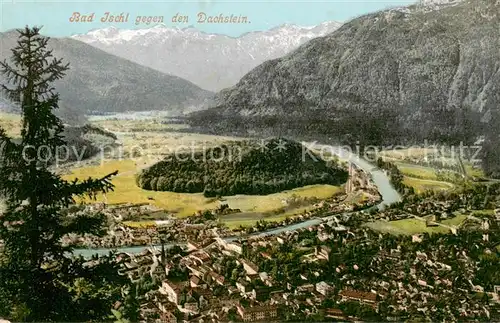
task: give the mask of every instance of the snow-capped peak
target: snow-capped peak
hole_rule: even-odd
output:
[[[418,0],[416,4],[417,6],[425,11],[442,9],[442,8],[456,5],[464,1],[465,0]]]

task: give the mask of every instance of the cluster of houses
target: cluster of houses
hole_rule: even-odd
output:
[[[307,306],[313,303],[320,303],[332,295],[334,287],[324,281],[313,284],[307,283],[296,287],[276,281],[269,273],[262,271],[257,263],[244,258],[244,248],[241,243],[220,238],[195,242],[191,241],[187,243],[183,256],[166,257],[166,251],[150,248],[137,255],[122,253],[116,258],[122,265],[121,273],[136,282],[147,274],[161,281],[159,288],[147,294],[140,309],[145,322],[155,319],[159,322],[216,322],[240,320],[246,322],[266,321],[265,322],[279,321],[284,312],[289,308],[297,310],[302,306]],[[283,244],[290,240],[293,234],[289,232],[276,237],[256,237],[249,240],[250,248],[261,246],[268,246],[274,243]],[[358,299],[364,302],[371,302],[372,296],[346,289],[342,295],[342,300]],[[222,259],[233,259],[238,266],[237,277],[228,279]],[[176,266],[187,270],[187,274],[184,279],[170,278],[170,273]],[[327,251],[319,248],[315,253],[318,260],[328,256]],[[335,318],[342,314],[338,310],[328,314]],[[262,252],[259,257],[270,259],[270,255]],[[304,275],[303,280],[308,281]]]
[[[326,319],[345,321],[354,321],[361,318],[345,312],[341,304],[353,303],[372,309],[374,313],[379,313],[382,305],[394,316],[383,319],[405,320],[407,313],[419,313],[430,318],[439,311],[450,317],[457,319],[452,312],[458,309],[462,319],[491,318],[491,306],[477,301],[477,295],[487,294],[493,305],[499,302],[500,285],[493,288],[482,286],[475,281],[473,275],[478,269],[478,263],[472,260],[467,249],[457,250],[450,254],[450,248],[444,244],[425,246],[425,236],[415,234],[407,243],[382,244],[383,236],[366,228],[350,227],[350,216],[344,214],[322,224],[274,235],[251,236],[244,240],[237,240],[215,235],[192,237],[177,254],[172,254],[165,248],[149,248],[138,254],[120,253],[116,259],[122,264],[121,273],[138,282],[145,277],[152,277],[158,284],[141,298],[141,314],[144,321],[169,322],[228,322],[232,321],[255,322],[277,322],[285,319],[311,317],[319,313]],[[288,266],[293,270],[302,263],[305,269],[286,279],[278,278],[269,264],[276,261],[280,247],[301,255],[298,263],[279,262],[278,267]],[[378,251],[368,262],[342,263],[331,266],[340,255],[332,249],[336,246],[350,246],[363,253],[376,247]],[[441,299],[465,299],[450,308],[439,306]],[[463,269],[458,280],[455,270],[458,262]],[[478,240],[476,248],[484,248],[488,241]],[[325,306],[332,299],[334,303]]]
[[[63,239],[63,243],[85,248],[113,248],[129,246],[138,246],[159,245],[166,241],[184,242],[194,238],[208,238],[214,236],[214,229],[217,229],[217,235],[230,235],[234,233],[228,229],[220,226],[217,222],[211,221],[195,221],[197,216],[185,219],[179,219],[172,216],[168,216],[165,212],[149,204],[131,204],[112,206],[107,206],[102,203],[85,205],[83,210],[79,211],[89,213],[100,212],[107,216],[109,225],[107,234],[101,237],[91,235],[79,236],[75,235],[65,236]],[[138,219],[144,215],[154,218],[156,214],[161,220],[130,222],[130,219]]]
[[[359,320],[354,314],[345,312],[346,304],[355,304],[372,310],[375,316],[382,311],[391,314],[383,319],[404,320],[411,314],[419,313],[424,317],[445,317],[449,319],[490,319],[492,308],[498,307],[500,286],[482,285],[473,277],[479,270],[479,261],[472,259],[468,246],[459,248],[445,243],[429,246],[423,235],[413,235],[409,241],[394,237],[387,240],[384,235],[353,224],[352,204],[345,203],[345,194],[316,204],[322,215],[334,214],[320,224],[274,235],[252,235],[238,241],[233,232],[221,230],[215,221],[196,222],[192,219],[182,220],[171,219],[164,221],[163,226],[135,229],[114,227],[114,237],[119,230],[123,236],[143,237],[146,245],[162,244],[161,248],[151,247],[138,254],[120,253],[116,259],[121,265],[120,273],[139,283],[147,276],[157,284],[141,298],[141,313],[143,321],[170,322],[225,322],[236,321],[253,322],[262,321],[269,322],[320,315],[324,318],[344,321]],[[408,203],[370,215],[377,219],[393,220],[418,215],[432,218],[433,222],[469,212],[450,201],[439,201],[429,198],[413,203]],[[483,240],[475,241],[472,247],[488,255],[497,251],[490,246],[494,241],[489,239],[490,223],[482,220]],[[350,172],[357,173],[355,181],[348,185],[356,185],[356,191],[371,192],[373,185],[367,174],[354,167]],[[185,246],[172,254],[164,244],[168,240],[185,241]],[[314,216],[314,212],[309,211],[298,220]],[[220,208],[218,212],[231,212],[229,208]],[[487,295],[487,302],[483,299],[479,295]],[[381,198],[376,192],[372,199]],[[500,218],[500,211],[494,214]]]

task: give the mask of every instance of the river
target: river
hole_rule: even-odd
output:
[[[382,197],[382,201],[377,206],[380,210],[389,205],[401,201],[401,195],[391,186],[389,178],[385,172],[377,168],[376,166],[341,147],[317,144],[312,143],[306,147],[318,149],[325,152],[333,153],[343,160],[348,160],[366,172],[370,174]],[[334,217],[321,218],[323,219],[316,218],[310,219],[302,222],[280,227],[263,232],[254,233],[249,236],[276,235],[287,231],[291,231],[317,225]],[[102,255],[108,254],[113,249],[74,249],[74,255],[82,255],[85,257],[90,257],[95,254]],[[138,253],[150,246],[137,246],[135,247],[126,247],[116,248],[117,252]],[[228,237],[224,240],[235,240],[239,237]]]

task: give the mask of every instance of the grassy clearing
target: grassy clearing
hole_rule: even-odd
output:
[[[495,211],[493,210],[477,210],[472,212],[472,216],[475,216],[480,218],[487,217],[493,217],[495,215]]]
[[[244,210],[247,212],[268,212],[286,205],[282,202],[293,195],[304,198],[308,198],[315,197],[321,199],[325,199],[334,195],[343,189],[340,187],[328,185],[313,185],[273,194],[262,196],[250,195],[238,195],[226,197],[226,202],[231,208]]]
[[[365,224],[370,228],[377,231],[390,233],[398,235],[410,235],[423,233],[436,234],[445,234],[450,233],[450,229],[442,226],[432,227],[427,227],[426,222],[418,219],[410,218],[412,219],[408,219],[393,221],[383,221],[381,220]],[[467,219],[467,215],[462,214],[450,219],[444,220],[439,223],[443,224],[443,225],[452,227],[455,226],[459,226]]]
[[[364,224],[363,225],[375,231],[386,233],[389,233],[395,235],[402,235],[409,234],[396,227],[391,225],[391,222],[380,220],[372,222],[368,222]]]
[[[0,113],[0,127],[4,129],[7,133],[7,135],[8,135],[12,137],[18,137],[20,136],[21,128],[21,116],[16,114],[8,113]]]
[[[431,156],[436,155],[437,151],[433,148],[420,148],[414,147],[416,148],[400,149],[393,149],[381,151],[380,154],[381,156],[396,160],[402,160],[410,158],[413,159],[422,159],[427,156]]]
[[[390,221],[390,225],[394,227],[401,232],[403,232],[410,235],[420,233],[448,233],[449,229],[440,226],[434,227],[427,227],[426,222],[416,219],[404,219],[406,220]]]
[[[452,166],[457,170],[459,169],[459,161],[457,157],[457,152],[444,149],[424,148],[407,148],[409,149],[391,150],[380,151],[379,155],[385,160],[395,162],[405,175],[427,179],[435,179],[435,168],[431,167],[421,166],[420,165],[425,163],[426,158],[433,159],[449,167]],[[485,174],[481,168],[473,165],[473,163],[467,160],[463,160],[464,167],[468,175],[477,178],[485,178]],[[426,173],[425,169],[429,169]]]
[[[180,216],[187,216],[191,215],[201,208],[202,209],[217,207],[218,203],[214,202],[206,204],[207,200],[202,194],[185,194],[169,192],[158,192],[142,190],[135,184],[135,174],[138,170],[138,167],[134,161],[131,160],[113,161],[106,162],[102,165],[73,169],[71,174],[64,177],[67,179],[85,179],[89,177],[97,177],[104,176],[118,169],[119,173],[112,181],[115,186],[114,191],[107,194],[98,196],[97,201],[112,204],[132,203],[134,204],[151,202],[160,208],[167,210]],[[150,196],[154,200],[149,200]]]
[[[144,131],[153,132],[157,132],[173,130],[178,130],[187,129],[190,127],[185,124],[167,124],[163,123],[159,120],[151,119],[145,119],[141,120],[95,120],[91,123],[107,129],[113,132],[139,132]]]
[[[448,191],[454,189],[456,185],[446,182],[438,181],[423,179],[419,179],[405,176],[403,182],[404,184],[414,188],[417,193],[421,193],[425,191],[431,190],[436,191]]]
[[[119,173],[112,181],[116,189],[105,196],[101,195],[97,197],[97,201],[111,204],[134,203],[151,203],[158,207],[181,217],[189,216],[199,210],[214,208],[218,206],[220,202],[213,199],[205,198],[202,193],[191,194],[187,193],[161,192],[150,191],[144,190],[138,187],[135,182],[135,175],[142,163],[131,160],[104,162],[102,165],[73,169],[72,173],[64,176],[66,179],[71,180],[77,178],[81,180],[91,177],[97,177],[104,176],[118,169]],[[237,208],[242,210],[242,212],[263,213],[272,211],[280,208],[284,206],[282,201],[293,196],[302,197],[313,197],[324,198],[329,197],[340,191],[340,187],[325,185],[313,185],[292,190],[264,196],[253,196],[241,195],[226,197],[225,202],[232,208]],[[149,200],[150,196],[154,200]],[[91,202],[87,200],[83,202]]]
[[[441,221],[442,224],[450,226],[459,226],[467,219],[467,215],[463,214],[460,214],[454,217],[455,218],[448,219]]]
[[[157,224],[153,221],[124,221],[123,224],[129,227],[134,228],[142,228],[155,227],[156,225]]]
[[[241,227],[251,227],[255,225],[258,220],[240,220],[238,221],[223,221],[228,228],[231,229],[237,229]]]
[[[306,206],[286,211],[285,213],[273,215],[267,215],[260,213],[241,213],[228,215],[220,217],[220,221],[224,222],[230,229],[239,228],[240,226],[245,227],[253,226],[260,220],[264,220],[268,222],[279,222],[285,220],[288,216],[288,218],[292,218],[315,208],[311,206]]]
[[[293,217],[298,215],[303,214],[314,209],[316,209],[312,206],[307,206],[305,207],[301,207],[289,210],[288,209],[285,213],[278,215],[274,215],[269,217],[265,217],[265,221],[266,220],[270,221],[269,218],[274,218],[278,219],[273,221],[277,221],[285,219],[287,217]]]
[[[438,175],[435,168],[428,167],[403,163],[396,163],[397,167],[405,176],[403,182],[407,185],[413,187],[417,193],[421,193],[425,191],[446,191],[454,189],[455,185],[451,183],[442,180],[438,180]]]
[[[455,185],[451,183],[453,181],[455,173],[449,172],[441,173],[441,179],[438,175],[437,169],[430,167],[409,163],[407,158],[410,158],[415,161],[422,159],[426,156],[435,153],[432,149],[416,148],[409,148],[411,149],[382,151],[380,154],[385,159],[394,162],[404,176],[404,184],[414,188],[417,193],[421,193],[427,191],[446,191],[454,189]],[[443,174],[449,174],[449,178],[443,179]]]
[[[366,193],[362,191],[358,191],[350,194],[348,196],[345,200],[344,202],[354,204],[361,204],[369,200],[370,196]]]
[[[229,228],[236,228],[240,226],[253,226],[257,221],[262,220],[270,222],[280,222],[288,217],[292,218],[315,208],[311,205],[294,208],[287,210],[283,213],[277,214],[266,214],[284,206],[283,200],[295,196],[305,198],[315,197],[321,199],[325,199],[343,191],[342,187],[327,185],[312,185],[278,193],[262,196],[252,196],[242,195],[226,197],[226,202],[231,208],[240,209],[245,213],[233,214],[221,217],[220,220],[224,222]]]

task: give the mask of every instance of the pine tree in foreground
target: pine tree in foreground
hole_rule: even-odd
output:
[[[62,78],[69,67],[52,56],[52,51],[47,49],[48,38],[39,34],[39,27],[20,29],[17,45],[12,51],[11,61],[0,63],[7,83],[2,86],[7,97],[21,108],[22,116],[21,143],[9,138],[4,130],[0,128],[0,195],[6,200],[6,211],[0,215],[0,237],[3,246],[0,256],[0,317],[5,316],[15,320],[76,320],[99,319],[101,311],[110,312],[107,301],[112,301],[121,290],[113,284],[117,278],[102,266],[97,266],[90,269],[82,266],[84,260],[71,257],[72,248],[63,246],[60,239],[67,234],[103,234],[103,216],[79,215],[68,215],[62,211],[75,202],[74,197],[88,196],[95,198],[96,194],[112,190],[110,179],[116,172],[99,179],[68,182],[50,171],[51,157],[55,156],[58,148],[66,144],[62,135],[63,123],[52,113],[58,106],[59,97],[52,86],[53,82]],[[108,266],[116,266],[108,259]]]

